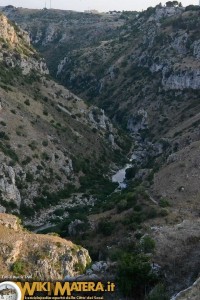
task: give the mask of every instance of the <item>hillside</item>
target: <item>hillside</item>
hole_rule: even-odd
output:
[[[35,106],[23,104],[23,109],[34,116],[31,126],[26,116],[25,128],[29,128],[25,134],[32,136],[33,126],[36,141],[42,141],[42,147],[36,146],[39,153],[43,158],[43,163],[34,158],[41,167],[46,162],[45,169],[51,163],[44,153],[50,157],[52,153],[67,150],[68,168],[67,183],[74,186],[57,192],[57,184],[63,186],[63,176],[59,169],[63,162],[50,166],[59,175],[49,183],[50,176],[45,175],[40,186],[36,182],[36,177],[31,177],[30,184],[22,189],[23,202],[22,210],[26,225],[41,232],[57,231],[62,237],[76,241],[88,249],[93,259],[117,262],[117,279],[125,296],[135,296],[134,300],[149,299],[168,299],[179,292],[191,286],[199,276],[200,268],[199,261],[199,197],[200,193],[199,182],[199,139],[200,111],[199,100],[200,82],[199,78],[200,66],[199,6],[190,6],[186,8],[177,6],[165,7],[159,5],[140,13],[130,12],[97,15],[55,10],[32,10],[10,7],[1,8],[5,13],[30,33],[33,44],[45,58],[51,74],[59,83],[69,88],[72,92],[43,76],[39,82],[27,83],[23,89],[34,95],[35,87],[40,87],[38,101],[32,100]],[[102,173],[112,175],[117,163],[122,166],[128,162],[126,169],[126,188],[113,193],[117,186],[109,182],[107,177],[100,176]],[[192,288],[178,295],[176,299],[186,299],[198,291],[198,282]],[[55,147],[49,137],[47,146],[45,131],[50,136],[56,136],[58,142]],[[40,210],[30,222],[26,217],[30,213],[29,204],[33,209],[30,214]],[[16,150],[20,167],[22,154],[19,146]],[[33,198],[35,184],[40,192]],[[25,151],[30,150],[30,141],[26,145]],[[17,98],[15,93],[13,100],[8,102],[14,104]],[[30,163],[22,165],[27,174],[27,168]],[[48,191],[55,192],[53,199]],[[70,158],[73,166],[73,172],[70,168]],[[66,129],[69,139],[65,139]],[[78,107],[73,104],[76,98]],[[86,105],[80,98],[87,100]],[[124,159],[126,153],[129,161]],[[121,130],[114,129],[119,126]]]
[[[108,191],[116,189],[107,176],[111,166],[115,168],[115,163],[119,163],[120,153],[125,153],[129,147],[127,139],[115,129],[104,111],[92,105],[88,106],[85,102],[54,81],[48,76],[49,72],[44,61],[31,45],[27,33],[12,24],[5,16],[0,15],[0,30],[1,34],[0,47],[0,62],[1,66],[0,73],[1,80],[0,85],[0,153],[1,161],[0,170],[1,210],[3,211],[19,213],[30,221],[30,217],[34,217],[41,209],[51,208],[51,218],[55,217],[51,207],[67,200],[74,193],[79,194],[78,205],[82,205],[82,194],[89,192],[92,188],[91,195],[86,196],[86,201],[90,201],[90,206],[95,200],[98,189],[102,184],[108,187]],[[93,176],[93,186],[88,186],[87,182]],[[42,222],[37,215],[36,223],[46,222],[44,217]],[[126,143],[126,149],[121,150]]]
[[[119,15],[82,13],[73,11],[68,11],[52,9],[51,10],[45,9],[42,10],[18,8],[11,6],[1,7],[4,14],[8,16],[8,18],[14,21],[24,29],[30,33],[31,39],[34,45],[45,57],[49,68],[55,76],[57,72],[57,67],[65,55],[66,52],[77,49],[90,47],[93,45],[97,45],[103,40],[111,39],[118,36],[120,28],[124,25],[124,20],[119,18]]]
[[[28,11],[21,9],[5,9],[10,16],[29,30],[34,44],[39,50],[42,43],[47,47],[40,48],[52,68],[57,68],[57,79],[70,89],[90,102],[103,108],[113,121],[132,134],[133,138],[138,141],[135,144],[133,166],[140,169],[137,178],[144,179],[141,170],[142,168],[147,175],[152,169],[156,170],[155,179],[150,191],[157,197],[166,197],[177,203],[181,202],[182,209],[189,207],[181,199],[188,199],[194,201],[194,211],[196,215],[196,206],[194,198],[198,198],[198,152],[200,115],[199,98],[199,8],[194,6],[190,6],[186,8],[178,7],[162,7],[158,5],[156,8],[150,8],[139,14],[128,12],[112,16],[108,15],[91,15],[57,11]],[[36,40],[36,34],[33,24],[42,16],[48,20],[48,25],[55,29],[61,28],[64,21],[62,19],[60,28],[57,22],[58,16],[71,16],[69,27],[73,32],[72,36],[78,44],[79,50],[72,44],[72,49],[65,48],[66,53],[57,67],[57,62],[48,60],[48,56],[46,51],[49,45],[53,49],[60,46],[69,36],[68,31],[63,31],[58,43],[54,37],[48,39],[49,32],[45,26],[40,41]],[[77,20],[85,24],[83,37],[89,31],[92,42],[86,38],[82,39],[75,29]],[[102,30],[110,23],[109,36],[104,32],[98,36],[98,44],[94,42],[98,25]],[[96,19],[104,21],[103,25],[97,22]],[[37,31],[38,36],[41,29],[39,24]],[[89,30],[95,27],[95,33]],[[48,44],[44,44],[46,40],[49,40]],[[116,21],[118,23],[116,32]],[[184,192],[180,192],[181,188]]]

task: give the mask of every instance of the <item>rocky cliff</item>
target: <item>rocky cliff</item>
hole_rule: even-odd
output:
[[[34,49],[30,47],[30,39],[28,33],[13,24],[2,14],[0,16],[0,27],[1,45],[1,49],[0,62],[3,63],[12,68],[17,67],[21,68],[23,74],[27,74],[34,70],[39,72],[42,74],[47,74],[49,73],[46,65],[43,59],[40,59],[37,55]]]
[[[0,238],[1,242],[0,249],[0,255],[1,275],[5,278],[9,278],[14,275],[17,278],[29,278],[30,281],[35,279],[40,280],[63,280],[65,276],[73,277],[82,274],[90,264],[91,260],[87,250],[68,241],[52,235],[39,235],[31,233],[25,230],[21,226],[17,217],[5,214],[0,214]]]

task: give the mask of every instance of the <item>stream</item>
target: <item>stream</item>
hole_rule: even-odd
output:
[[[117,173],[115,173],[112,177],[112,182],[117,182],[119,184],[119,188],[124,189],[128,186],[127,185],[125,182],[126,176],[126,170],[131,167],[133,166],[130,164],[125,164],[127,165],[123,168],[117,171]]]

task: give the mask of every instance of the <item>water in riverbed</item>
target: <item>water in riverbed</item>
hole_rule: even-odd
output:
[[[120,188],[123,189],[127,187],[125,186],[127,186],[125,182],[126,176],[126,170],[131,167],[133,166],[131,164],[127,164],[124,168],[119,170],[117,173],[112,176],[112,182],[116,182],[118,183]]]

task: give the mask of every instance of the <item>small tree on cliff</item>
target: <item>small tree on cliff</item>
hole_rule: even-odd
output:
[[[167,1],[166,3],[166,7],[176,7],[180,6],[180,3],[177,1]]]

